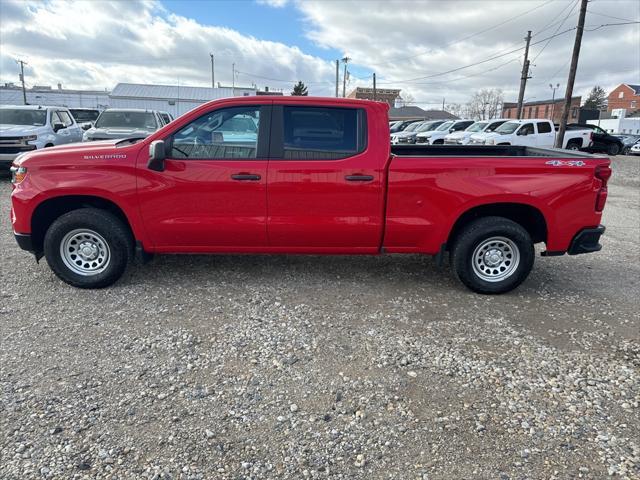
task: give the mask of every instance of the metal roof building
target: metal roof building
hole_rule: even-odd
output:
[[[256,94],[256,88],[238,87],[217,87],[219,88],[162,85],[118,83],[109,96],[110,108],[141,108],[168,112],[176,118],[186,112],[210,100],[235,96],[247,96]]]
[[[26,90],[27,103],[32,105],[55,106],[61,106],[71,108],[80,108],[78,107],[103,109],[109,106],[109,92],[102,90],[85,90],[65,89],[59,84],[57,89],[47,86],[35,86]],[[11,83],[0,86],[0,104],[5,105],[20,105],[24,104],[22,88]]]

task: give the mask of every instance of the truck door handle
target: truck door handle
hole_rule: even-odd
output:
[[[231,177],[233,180],[242,181],[257,181],[261,179],[261,176],[257,174],[249,174],[242,173],[238,174],[232,174]]]
[[[344,177],[347,181],[358,182],[362,182],[371,181],[375,178],[371,175],[367,175],[356,174],[352,175],[348,175]]]

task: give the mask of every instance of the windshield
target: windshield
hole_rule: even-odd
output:
[[[465,130],[468,132],[477,132],[482,131],[487,124],[487,122],[476,122],[470,126]]]
[[[70,111],[77,123],[92,122],[98,118],[99,114],[99,110],[82,110],[70,109]]]
[[[436,131],[444,131],[449,129],[454,122],[453,121],[449,121],[444,123],[437,128]]]
[[[422,123],[421,122],[411,123],[408,127],[407,126],[404,130],[404,132],[412,132],[416,130]]]
[[[422,124],[414,131],[419,132],[423,132],[431,130],[433,127],[435,122],[426,122]]]
[[[487,132],[491,132],[494,131],[499,127],[505,123],[504,119],[503,121],[500,121],[492,123],[483,131]]]
[[[501,134],[510,134],[516,131],[520,124],[519,122],[506,122],[496,129],[495,132]]]
[[[95,128],[106,128],[115,127],[137,129],[148,129],[155,130],[157,127],[156,121],[153,113],[149,112],[119,111],[104,111],[98,118],[95,124]]]
[[[0,108],[0,124],[11,125],[40,126],[44,126],[46,123],[46,110],[15,109],[5,108]]]

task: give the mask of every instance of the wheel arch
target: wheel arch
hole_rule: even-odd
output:
[[[136,236],[130,220],[127,216],[123,208],[110,199],[95,195],[60,195],[43,200],[34,210],[31,219],[31,235],[33,246],[35,252],[43,252],[44,237],[48,229],[54,221],[62,215],[72,211],[84,208],[95,208],[108,211],[121,220],[130,233],[132,239],[135,240]]]
[[[458,216],[449,233],[446,244],[448,250],[454,242],[456,238],[465,226],[476,219],[489,216],[497,216],[506,218],[519,224],[527,230],[534,243],[547,242],[548,226],[544,214],[537,208],[529,204],[521,203],[508,203],[494,203],[478,205],[468,209]]]

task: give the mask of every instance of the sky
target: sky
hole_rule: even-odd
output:
[[[231,86],[235,65],[235,85],[267,87],[289,93],[298,80],[305,82],[311,95],[335,95],[335,58],[350,57],[347,92],[358,86],[371,86],[374,71],[380,88],[398,88],[422,108],[435,108],[443,103],[464,103],[481,88],[502,88],[506,101],[516,101],[527,29],[532,31],[530,58],[532,65],[524,100],[545,100],[553,95],[549,84],[560,85],[555,96],[564,95],[579,10],[579,0],[459,0],[235,0],[163,0],[75,1],[59,0],[0,0],[0,83],[19,83],[17,58],[26,61],[25,76],[27,86],[63,84],[65,88],[110,89],[120,82],[199,86],[211,86],[210,52],[214,54],[216,82]],[[589,4],[574,94],[585,96],[595,84],[609,90],[621,83],[640,83],[640,23],[639,0],[592,0]]]

